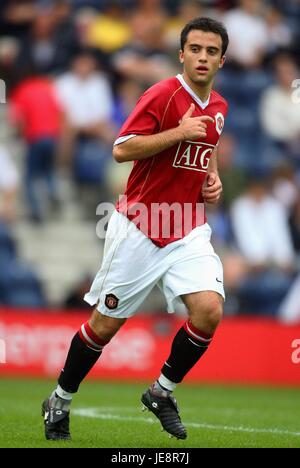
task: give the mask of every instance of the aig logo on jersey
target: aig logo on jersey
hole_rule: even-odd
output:
[[[219,135],[221,135],[222,131],[223,131],[224,125],[225,120],[223,114],[219,112],[219,113],[216,114],[215,119],[216,126],[216,130]]]
[[[173,167],[183,168],[200,172],[207,172],[211,155],[215,147],[215,146],[201,142],[187,141],[179,144],[176,156],[173,163]]]

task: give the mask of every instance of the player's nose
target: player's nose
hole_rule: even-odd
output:
[[[203,50],[199,53],[198,60],[200,64],[204,62],[207,62],[207,55],[206,51],[203,51]]]

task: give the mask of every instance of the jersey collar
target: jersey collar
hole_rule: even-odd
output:
[[[179,74],[176,77],[180,82],[184,88],[193,98],[202,109],[203,110],[208,106],[210,99],[210,94],[208,98],[204,103],[202,100],[201,100],[185,81],[183,75]]]

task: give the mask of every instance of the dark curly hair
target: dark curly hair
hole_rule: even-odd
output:
[[[183,50],[185,45],[187,41],[187,37],[190,31],[195,30],[200,30],[206,32],[211,32],[220,35],[222,39],[222,56],[225,54],[228,47],[229,41],[227,30],[221,22],[205,17],[200,17],[194,19],[187,23],[181,33],[181,50]]]

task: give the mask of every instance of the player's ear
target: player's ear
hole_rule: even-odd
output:
[[[182,50],[180,50],[179,55],[179,59],[180,63],[182,63],[183,65],[184,61],[184,55]]]
[[[224,56],[226,55],[222,56],[219,66],[219,68],[222,68],[223,67],[226,60],[226,56]]]

